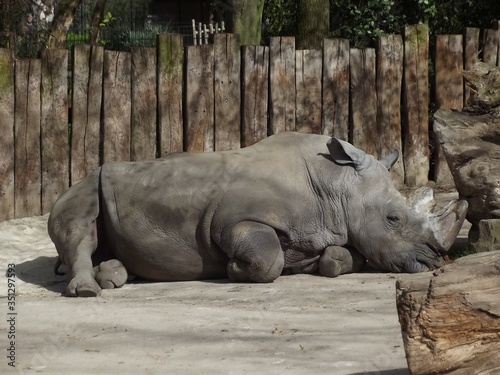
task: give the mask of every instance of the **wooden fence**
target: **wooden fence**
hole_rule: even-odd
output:
[[[402,156],[391,172],[397,185],[418,186],[427,184],[431,162],[435,167],[437,182],[446,182],[450,175],[439,153],[432,161],[429,150],[429,38],[427,25],[406,26],[403,35],[380,36],[377,49],[351,49],[347,39],[326,39],[323,50],[296,50],[294,37],[272,37],[269,46],[239,46],[236,34],[216,34],[212,45],[184,46],[181,35],[158,35],[157,48],[134,48],[130,53],[112,51],[86,45],[75,46],[73,60],[69,65],[67,50],[45,50],[40,59],[14,60],[12,50],[0,48],[0,220],[48,213],[57,198],[71,185],[81,180],[92,170],[104,162],[123,160],[146,160],[177,151],[203,152],[248,146],[267,136],[268,132],[296,131],[332,135],[345,140],[379,157],[398,149]],[[478,57],[480,48],[480,29],[468,28],[463,35],[438,36],[436,41],[435,76],[435,102],[437,107],[461,108],[468,94],[463,85],[462,67],[469,68]],[[482,59],[492,64],[498,64],[500,30],[483,31]]]

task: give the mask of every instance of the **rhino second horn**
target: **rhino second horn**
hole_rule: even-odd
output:
[[[410,195],[408,199],[410,202],[413,211],[418,213],[427,215],[433,212],[436,204],[433,191],[430,187],[424,187],[416,190]]]

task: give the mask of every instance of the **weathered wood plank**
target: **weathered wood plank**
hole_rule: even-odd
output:
[[[228,150],[240,148],[241,140],[241,89],[240,85],[241,65],[240,46],[237,34],[214,34],[214,53],[217,57],[215,60],[215,79],[214,83],[215,107],[215,151],[224,150]]]
[[[76,184],[87,176],[91,171],[100,165],[100,136],[103,68],[104,50],[101,46],[75,45],[73,52],[73,74],[72,107],[71,150],[71,185]]]
[[[156,67],[156,48],[134,47],[131,51],[132,64],[131,101],[132,108],[131,127],[131,161],[150,160],[156,158],[157,134],[157,114]]]
[[[376,58],[375,49],[371,48],[361,49],[354,48],[350,50],[350,72],[352,124],[352,144],[361,149],[367,153],[378,157],[378,149],[376,140],[378,136],[377,123],[377,105],[376,82]]]
[[[485,29],[483,35],[483,62],[484,62],[490,65],[496,66],[498,63],[498,58],[500,39],[500,30],[496,29]]]
[[[41,214],[41,146],[40,141],[41,125],[40,97],[41,87],[41,61],[24,59],[16,61],[15,124],[15,216],[19,218]]]
[[[401,35],[389,35],[378,38],[377,73],[377,107],[378,139],[378,153],[380,157],[384,157],[392,152],[396,149],[402,156],[401,97],[403,70],[403,43]],[[401,187],[404,183],[404,168],[401,156],[394,166],[390,170],[392,178],[397,187]]]
[[[471,374],[497,374],[500,367],[500,297],[500,276],[498,272],[500,265],[500,250],[463,257],[433,273],[424,273],[404,276],[396,285],[396,303],[405,351],[410,373],[415,375],[442,374],[464,375]]]
[[[322,108],[322,50],[297,50],[296,54],[296,127],[297,131],[305,133],[321,134]]]
[[[69,143],[68,120],[68,91],[67,87],[68,75],[68,50],[49,50],[42,51],[41,62],[41,73],[42,77],[41,88],[41,148],[42,188],[42,214],[49,212],[55,202],[69,187]]]
[[[205,152],[214,150],[214,50],[213,45],[187,46],[186,98],[185,127],[185,150],[192,152]]]
[[[332,136],[347,141],[349,136],[349,41],[346,39],[325,39],[323,51],[323,97],[322,112],[323,116],[322,123],[322,134]]]
[[[183,70],[184,58],[183,36],[178,34],[159,34],[157,46],[158,50],[158,117],[159,130],[158,128],[159,141],[158,144],[160,156],[164,156],[169,153],[183,151],[183,80],[184,74]]]
[[[436,51],[435,66],[436,82],[435,97],[436,109],[444,108],[449,109],[457,109],[461,110],[463,107],[463,91],[464,84],[462,72],[463,72],[463,39],[462,35],[441,35],[436,37]],[[436,183],[447,185],[453,185],[453,178],[440,145],[436,143],[435,152],[435,168],[434,175]]]
[[[295,37],[274,37],[270,39],[270,106],[270,128],[272,133],[276,133],[286,131],[296,131],[295,116],[295,107],[296,103],[295,92]]]
[[[479,55],[479,44],[480,28],[466,28],[465,34],[464,49],[464,69],[468,70],[472,69],[473,65],[478,61]],[[470,96],[470,88],[465,85],[464,98],[464,106],[466,105]]]
[[[242,128],[242,146],[247,147],[267,137],[268,95],[269,47],[263,46],[243,46],[243,66],[242,99],[243,103]]]
[[[103,145],[102,162],[119,161],[130,161],[130,156],[131,114],[131,79],[129,78],[131,74],[131,53],[106,50],[104,54],[103,77]]]
[[[0,48],[0,151],[0,222],[6,220],[15,218],[15,198],[14,175],[14,106],[15,100],[14,87],[14,64],[13,51],[9,49]]]
[[[404,75],[403,102],[404,146],[405,184],[410,187],[424,186],[428,182],[429,164],[429,113],[428,65],[429,51],[429,33],[427,25],[412,25],[405,27],[404,42]]]

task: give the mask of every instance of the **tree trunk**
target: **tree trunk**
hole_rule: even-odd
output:
[[[230,0],[232,17],[229,21],[229,29],[232,29],[234,33],[239,34],[239,40],[241,45],[261,45],[262,13],[264,4],[264,0]]]
[[[48,39],[47,48],[52,49],[66,49],[66,35],[73,21],[76,9],[83,0],[61,0],[56,7],[55,16],[50,28],[50,31]]]
[[[298,24],[297,49],[321,49],[323,44],[323,40],[328,37],[329,31],[329,12],[330,0],[300,0],[298,3]]]
[[[90,41],[89,41],[91,45],[97,45],[99,38],[99,25],[103,18],[104,14],[105,7],[107,0],[97,0],[93,13],[92,17],[90,33]]]
[[[425,273],[406,276],[396,284],[397,308],[409,370],[412,375],[437,374],[470,375],[475,374],[498,374],[500,370],[500,299],[500,250],[467,256],[432,273]]]

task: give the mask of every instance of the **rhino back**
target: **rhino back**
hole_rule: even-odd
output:
[[[113,245],[112,251],[133,273],[150,279],[175,280],[224,276],[227,257],[211,239],[210,231],[212,219],[224,198],[236,209],[224,205],[223,215],[238,217],[241,207],[255,216],[265,212],[266,202],[276,202],[279,207],[273,211],[282,218],[290,214],[285,206],[292,207],[294,201],[301,199],[301,192],[304,188],[304,148],[312,154],[327,151],[325,145],[328,137],[314,137],[295,134],[284,134],[280,136],[274,136],[251,147],[239,150],[200,154],[174,154],[158,160],[143,162],[104,164],[101,173],[101,194],[104,212],[104,221],[108,243]],[[148,275],[141,275],[146,269]]]

